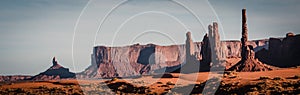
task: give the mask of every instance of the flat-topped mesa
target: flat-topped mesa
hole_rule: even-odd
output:
[[[270,38],[268,42],[269,42],[268,49],[266,53],[264,54],[268,54],[267,57],[268,58],[264,58],[264,56],[260,56],[260,58],[258,59],[268,59],[263,61],[265,61],[265,63],[270,63],[268,64],[280,67],[288,67],[299,66],[300,64],[300,43],[300,36],[299,34],[297,35],[291,32],[290,32],[286,34],[286,37],[282,38]]]

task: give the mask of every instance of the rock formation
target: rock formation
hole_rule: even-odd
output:
[[[221,61],[225,60],[225,56],[223,52],[223,46],[221,45],[220,36],[218,30],[218,25],[215,21],[213,24],[214,25],[210,25],[208,26],[209,28],[209,35],[208,35],[210,43],[212,53],[211,51],[211,59],[212,63],[219,63]]]
[[[53,63],[52,66],[54,66],[58,65],[58,63],[55,57],[53,57],[52,62]]]
[[[211,50],[211,60],[212,66],[217,67],[222,67],[220,66],[224,67],[225,66],[224,62],[226,57],[225,56],[225,52],[222,45],[221,44],[220,37],[218,29],[218,25],[215,21],[213,24],[214,25],[209,25],[208,28],[208,34]],[[223,70],[225,69],[219,68]]]
[[[168,67],[178,66],[179,65],[185,61],[185,51],[184,53],[185,47],[182,45],[160,46],[152,44],[143,45],[135,45],[120,47],[112,47],[98,46],[94,47],[93,53],[94,57],[95,65],[91,65],[88,69],[79,74],[80,78],[99,78],[122,77],[133,77],[148,74],[150,74],[158,70],[162,70]]]
[[[246,9],[243,9],[242,12],[242,29],[241,48],[241,61],[240,61],[235,65],[230,68],[229,69],[229,70],[242,71],[248,72],[255,71],[263,71],[272,70],[272,68],[271,67],[266,65],[259,61],[260,60],[255,59],[255,54],[253,46],[247,44],[248,40],[248,33],[246,21]]]
[[[186,44],[185,42],[186,51],[185,49],[186,55],[186,59],[185,59],[186,64],[183,64],[180,68],[180,72],[183,73],[190,73],[197,72],[199,71],[199,67],[200,67],[199,61],[196,54],[195,50],[195,46],[193,41],[191,37],[191,32],[187,32],[186,35]],[[199,53],[198,51],[197,53]]]
[[[220,62],[225,60],[225,52],[229,52],[227,51],[223,51],[226,50],[222,48],[224,47],[222,44],[220,40],[220,36],[218,30],[218,24],[215,22],[213,22],[213,24],[208,26],[208,34],[207,34],[203,37],[202,44],[201,52],[202,58],[200,62],[200,71],[209,71],[211,66],[220,66],[225,65]],[[224,46],[227,47],[232,47],[230,46]]]
[[[161,72],[163,71],[168,72],[173,72],[174,70],[178,70],[184,62],[186,58],[186,45],[184,44],[178,45],[162,46],[151,44],[143,45],[139,45],[135,44],[135,45],[120,47],[95,46],[93,52],[91,59],[92,60],[91,64],[87,69],[82,72],[77,74],[76,78],[100,78],[123,77],[131,77],[143,75],[158,71]],[[200,71],[206,71],[202,69],[209,68],[209,63],[201,62],[209,57],[211,51],[209,46],[207,46],[208,42],[208,34],[207,36],[207,40],[202,42],[194,42],[195,54],[196,56],[198,52],[202,57],[196,60],[201,60],[200,65]],[[221,41],[222,47],[226,47],[228,48],[223,48],[226,53],[225,57],[240,57],[241,44],[240,41]],[[252,45],[254,48],[258,46],[255,41],[249,41],[248,43]],[[152,53],[154,48],[154,54]],[[149,59],[152,60],[149,63]],[[153,61],[154,58],[154,63]]]
[[[210,43],[209,39],[207,34],[205,34],[205,36],[203,38],[201,45],[201,52],[200,52],[202,59],[201,60],[201,64],[210,64],[211,60],[211,48],[209,43]]]
[[[75,73],[70,72],[68,68],[65,68],[58,64],[58,63],[55,57],[54,57],[52,61],[53,65],[48,69],[46,71],[34,76],[29,79],[32,80],[52,80],[59,79],[70,78],[74,78],[76,77]]]
[[[186,55],[192,56],[196,55],[195,54],[195,50],[194,43],[191,37],[191,32],[187,32],[186,35]],[[189,56],[187,56],[187,57],[188,57]]]
[[[242,35],[241,41],[220,41],[220,38],[218,34],[218,27],[217,22],[209,26],[209,34],[206,34],[202,42],[193,42],[191,38],[191,34],[189,31],[186,35],[186,44],[165,46],[161,46],[152,44],[142,45],[137,44],[128,46],[121,47],[117,47],[95,46],[93,51],[92,58],[92,64],[84,71],[78,74],[76,78],[100,78],[123,77],[132,77],[136,76],[145,75],[157,72],[163,73],[164,72],[173,72],[173,71],[183,67],[188,67],[189,64],[194,67],[197,67],[200,59],[200,70],[207,71],[210,67],[210,63],[216,63],[221,60],[225,58],[238,57],[242,57],[242,60],[238,63],[227,70],[246,71],[260,71],[271,70],[272,68],[255,59],[255,52],[259,51],[266,49],[269,53],[268,48],[273,48],[267,46],[276,46],[273,41],[266,39],[260,40],[248,41],[247,33],[248,34],[246,21],[246,17],[245,10],[243,10],[243,26]],[[288,37],[295,39],[295,42],[285,44],[285,46],[289,46],[294,43],[298,45],[292,46],[295,47],[300,45],[296,43],[299,39],[291,34],[290,33]],[[296,53],[300,54],[296,49],[292,49],[297,52]],[[258,53],[259,57],[263,53]],[[280,42],[277,44],[281,46]],[[211,46],[210,43],[214,43]]]
[[[195,54],[195,46],[193,41],[191,37],[191,32],[187,32],[186,35],[186,63],[189,64],[197,64],[198,63],[197,60],[197,56]]]
[[[268,49],[266,49],[258,51],[259,54],[256,57],[266,63],[270,65],[281,67],[288,67],[299,66],[300,64],[300,42],[300,35],[296,35],[292,33],[287,33],[285,38],[270,38],[269,40]]]
[[[246,13],[246,9],[243,9],[242,12],[242,36],[241,41],[242,47],[241,45],[242,49],[241,54],[242,60],[244,60],[248,59],[251,55],[248,54],[251,54],[251,50],[250,50],[246,48],[250,48],[247,46],[248,36],[248,31],[247,24],[246,20],[247,22]]]

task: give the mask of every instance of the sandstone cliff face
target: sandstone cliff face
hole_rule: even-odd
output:
[[[269,48],[268,45],[272,46],[274,42],[276,44],[280,44],[280,41],[275,41],[269,44],[267,40],[248,41],[248,33],[246,21],[246,14],[244,9],[242,13],[242,36],[241,41],[221,41],[218,32],[218,27],[217,23],[213,23],[213,26],[209,25],[209,34],[205,35],[202,42],[193,42],[191,38],[191,34],[189,31],[186,35],[187,37],[185,45],[181,45],[161,46],[152,44],[144,45],[135,44],[135,45],[120,47],[114,47],[96,46],[93,51],[92,58],[92,62],[91,66],[84,71],[78,74],[76,78],[100,78],[123,77],[131,77],[154,73],[155,72],[173,72],[175,69],[177,73],[179,69],[184,69],[189,72],[193,72],[194,69],[200,70],[207,71],[211,68],[211,63],[215,63],[221,67],[227,64],[217,64],[224,62],[225,58],[232,57],[240,57],[243,59],[228,70],[245,71],[260,71],[273,70],[270,66],[266,65],[255,58],[255,57],[260,58],[265,61],[269,60],[264,57]],[[294,43],[283,42],[285,47]],[[257,57],[254,53],[258,51],[265,51],[258,53]],[[289,57],[296,55],[287,55]],[[294,35],[289,34],[290,37]],[[283,59],[286,60],[287,58]],[[193,69],[190,71],[188,70]]]
[[[159,70],[170,72],[175,69],[180,67],[181,63],[185,63],[186,54],[186,50],[185,45],[179,45],[161,46],[152,44],[142,45],[135,44],[135,45],[120,47],[114,47],[96,46],[93,51],[92,58],[91,66],[84,71],[76,75],[79,78],[99,78],[122,77],[128,77],[139,76],[145,74],[149,74]],[[224,49],[226,57],[240,57],[240,41],[222,41],[221,44]],[[195,51],[195,56],[198,56],[197,60],[202,60],[208,57],[210,55],[203,55],[200,53],[203,46],[201,42],[194,42]],[[255,41],[250,41],[248,42],[257,46]],[[204,51],[209,52],[211,51]]]
[[[271,65],[277,66],[280,67],[286,67],[299,66],[300,64],[300,35],[295,35],[297,36],[290,35],[292,36],[286,36],[286,37],[282,39],[278,38],[270,38],[269,41],[269,50],[266,50],[265,53],[261,53],[266,55],[270,56],[266,58],[260,57],[260,59],[266,59],[265,61]]]
[[[140,45],[136,44],[136,45],[121,47],[108,47],[100,46],[94,47],[94,51],[95,63],[92,64],[96,64],[97,68],[96,69],[93,65],[88,68],[92,68],[90,69],[86,69],[82,74],[81,72],[81,77],[86,78],[99,78],[120,77],[127,77],[138,76],[142,74],[148,74],[153,72],[156,70],[177,65],[179,65],[185,60],[183,60],[185,56],[185,52],[183,52],[184,49],[182,45],[162,46],[160,46],[152,44],[144,45]]]

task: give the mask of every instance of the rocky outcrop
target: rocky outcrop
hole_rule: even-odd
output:
[[[198,59],[199,61],[197,54],[199,54],[199,52],[195,52],[195,46],[193,41],[191,37],[191,32],[187,32],[186,35],[187,40],[186,38],[186,45],[185,43],[186,47],[186,51],[185,49],[186,55],[186,59],[185,59],[187,64],[194,64],[198,63]]]
[[[214,25],[209,25],[209,35],[208,35],[210,43],[211,49],[211,60],[213,64],[220,64],[220,62],[225,60],[226,56],[224,52],[224,50],[220,40],[220,36],[218,30],[218,25],[215,21],[213,24]]]
[[[211,67],[213,67],[208,69],[213,69],[210,71],[224,71],[226,65],[225,62],[226,57],[225,53],[226,54],[223,48],[224,48],[221,43],[220,38],[219,32],[218,29],[218,25],[215,21],[213,24],[214,25],[209,25],[208,28],[208,34],[211,50]]]
[[[205,36],[203,38],[201,46],[201,52],[200,53],[202,57],[201,59],[201,63],[206,64],[210,64],[211,60],[211,48],[209,42],[210,44],[208,36],[206,33]]]
[[[186,50],[185,45],[179,45],[161,46],[152,44],[144,45],[135,44],[130,46],[120,47],[112,47],[98,46],[94,47],[93,53],[91,56],[92,64],[87,69],[82,72],[77,74],[77,78],[99,78],[122,77],[128,77],[139,76],[145,74],[150,74],[154,72],[171,72],[178,69],[182,67],[182,63],[185,63],[186,55]],[[208,43],[208,34],[202,42],[194,42],[195,51],[195,55],[200,55],[200,58],[197,57],[197,60],[201,60],[200,65],[200,69],[205,68],[205,62],[202,61],[212,57],[209,56],[211,52],[210,47]],[[224,54],[227,58],[234,57],[241,57],[241,42],[232,40],[230,41],[221,41],[221,47],[223,47]],[[258,51],[265,50],[269,49],[268,39],[248,41],[248,45],[254,46],[252,52],[256,50]],[[255,57],[262,54],[255,53]],[[261,62],[257,64],[264,64]],[[252,64],[249,68],[254,66]],[[120,56],[117,55],[120,54]]]
[[[98,67],[95,68],[93,64],[87,69],[83,72],[79,74],[80,78],[99,78],[120,77],[130,77],[139,76],[143,74],[149,74],[154,72],[157,70],[165,69],[166,67],[170,67],[174,66],[179,65],[184,61],[185,57],[184,46],[182,45],[160,46],[152,44],[142,45],[136,44],[134,45],[122,47],[110,47],[98,46],[94,47],[93,54],[94,55],[92,59],[96,59],[94,64]]]
[[[242,46],[241,54],[242,60],[246,60],[250,58],[252,53],[253,54],[251,50],[248,49],[253,46],[249,46],[247,45],[248,37],[248,32],[247,25],[246,20],[247,22],[246,13],[246,9],[243,9],[242,12],[242,32],[241,45],[242,43],[241,48]]]
[[[238,57],[243,59],[236,64],[227,70],[246,71],[264,71],[274,69],[270,66],[266,65],[257,59],[265,61],[272,62],[272,58],[278,58],[269,56],[268,57],[270,51],[268,49],[274,45],[272,40],[270,42],[266,39],[260,40],[248,41],[248,35],[245,10],[243,10],[243,19],[242,32],[242,36],[241,41],[221,41],[218,32],[218,27],[217,23],[213,23],[213,25],[208,27],[209,33],[208,35],[205,35],[202,42],[193,42],[191,38],[191,34],[189,31],[186,35],[186,44],[182,45],[178,45],[162,46],[152,44],[142,45],[137,44],[128,46],[120,47],[116,47],[96,46],[93,51],[92,58],[92,64],[84,71],[78,74],[77,73],[77,78],[100,78],[123,77],[131,77],[150,74],[158,72],[161,73],[168,72],[172,72],[180,70],[185,67],[197,67],[195,70],[200,66],[200,71],[208,71],[211,66],[211,63],[218,63],[222,62],[225,58]],[[289,43],[284,45],[285,47],[293,43]],[[289,37],[295,37],[291,34],[288,34]],[[275,43],[280,44],[277,40]],[[293,50],[297,53],[299,51]],[[258,52],[256,56],[255,52]],[[293,47],[297,47],[297,45]],[[296,57],[299,55],[295,55]]]
[[[186,35],[185,51],[186,55],[184,60],[186,60],[180,65],[174,66],[178,68],[173,72],[184,73],[188,73],[199,72],[199,69],[200,65],[199,67],[200,60],[199,62],[200,56],[199,52],[195,52],[195,47],[196,47],[193,41],[191,36],[191,32],[187,32]]]
[[[260,51],[259,52],[263,55],[269,56],[265,58],[262,56],[258,56],[259,59],[265,59],[265,62],[271,65],[277,66],[280,67],[288,67],[299,66],[300,64],[300,35],[295,35],[292,33],[287,33],[286,37],[284,38],[270,38],[269,41],[269,45],[268,50]]]
[[[218,67],[225,65],[223,63],[223,62],[225,59],[228,52],[231,54],[231,45],[227,46],[226,43],[227,42],[221,42],[220,40],[220,36],[218,30],[218,25],[215,21],[213,24],[208,26],[208,34],[207,34],[203,37],[202,44],[201,52],[202,58],[200,62],[200,71],[209,71],[211,67],[211,66]],[[226,49],[225,47],[230,47]],[[228,49],[230,50],[227,50]]]
[[[260,60],[255,59],[255,54],[254,49],[252,45],[248,45],[248,33],[246,21],[246,9],[243,9],[242,12],[242,30],[241,47],[241,60],[235,65],[230,68],[229,69],[229,70],[240,71],[248,72],[257,71],[265,71],[272,70],[272,68],[271,67],[266,65],[259,61]]]
[[[157,72],[172,72],[182,67],[186,60],[186,45],[179,45],[161,46],[152,44],[142,45],[137,44],[128,46],[120,47],[114,47],[98,46],[94,47],[93,53],[91,56],[92,63],[87,69],[80,73],[75,76],[78,78],[99,78],[122,77],[131,77],[149,74]],[[203,42],[194,42],[194,49],[195,49],[193,58],[197,60],[201,60],[200,64],[200,71],[207,71],[209,66],[208,64],[212,61],[203,62],[202,60],[206,60],[206,58],[212,58],[209,56],[211,51],[209,46],[206,46],[204,39]],[[221,41],[221,47],[225,47],[223,51],[226,57],[240,57],[240,52],[241,48],[240,47],[241,43],[238,41]],[[248,41],[257,48],[256,41]],[[208,37],[207,40],[208,42]],[[205,69],[207,70],[202,70]],[[176,71],[179,72],[181,71]]]
[[[62,79],[73,78],[77,77],[75,75],[75,73],[70,72],[68,68],[65,68],[58,64],[58,63],[55,58],[55,56],[52,61],[53,65],[48,69],[46,71],[34,76],[29,79],[30,80],[53,80]]]

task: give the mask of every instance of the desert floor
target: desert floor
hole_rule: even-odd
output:
[[[207,72],[203,72],[186,74],[176,73],[162,74],[143,76],[139,78],[134,78],[120,79],[116,78],[110,79],[88,80],[79,80],[75,79],[61,80],[39,81],[29,81],[7,82],[0,82],[0,93],[3,94],[66,94],[119,94],[127,93],[128,94],[168,94],[166,93],[175,94],[200,94],[204,93],[209,94],[252,94],[284,94],[300,94],[300,68],[288,68],[286,69],[282,69],[270,71],[258,72],[233,72],[231,71],[211,73]],[[210,81],[207,77],[211,77]]]

